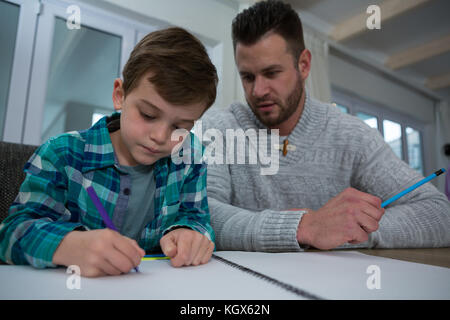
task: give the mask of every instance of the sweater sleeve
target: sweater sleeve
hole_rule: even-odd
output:
[[[427,183],[404,196],[386,207],[386,211],[380,222],[378,230],[370,235],[367,246],[379,248],[434,247],[444,247],[450,245],[450,203],[443,194],[436,189],[431,183]],[[362,191],[379,197],[384,201],[424,178],[396,156],[390,147],[379,134],[373,136],[372,140],[365,149],[362,164],[354,173],[352,180],[354,187]]]
[[[296,239],[298,225],[304,213],[301,211],[279,211],[268,209],[261,211],[253,211],[230,205],[231,201],[232,186],[227,165],[220,165],[214,164],[208,166],[208,198],[211,215],[212,226],[216,234],[216,245],[218,250],[231,250],[273,252],[302,251]]]

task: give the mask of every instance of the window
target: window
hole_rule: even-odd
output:
[[[406,127],[406,137],[408,149],[408,157],[410,166],[423,174],[424,170],[423,171],[422,150],[421,136],[419,131],[409,127]]]
[[[341,109],[344,113],[348,113],[357,117],[363,121],[372,128],[378,129],[383,136],[385,141],[392,149],[397,156],[423,175],[425,171],[423,160],[423,124],[418,123],[416,120],[410,119],[403,115],[396,113],[389,109],[363,100],[354,96],[350,93],[346,93],[334,88],[333,89],[334,105]]]
[[[383,126],[384,138],[386,142],[390,145],[394,152],[399,158],[405,160],[403,159],[402,144],[402,134],[401,125],[395,122],[388,120],[383,120]]]
[[[2,30],[0,40],[1,38],[0,55],[1,60],[0,67],[0,138],[2,138],[3,132],[3,126],[6,116],[6,108],[7,102],[13,63],[14,59],[14,54],[20,9],[18,5],[12,3],[0,1],[0,29]]]
[[[348,113],[348,108],[344,106],[334,103],[332,104],[337,107],[344,113]]]
[[[44,116],[41,131],[41,142],[45,141],[49,138],[61,133],[90,127],[92,123],[92,116],[95,109],[99,106],[108,108],[113,111],[111,98],[114,79],[121,76],[119,70],[121,47],[121,37],[92,28],[83,26],[78,30],[71,30],[66,27],[66,21],[60,18],[56,18],[54,23],[53,44],[51,55],[51,61],[44,110]]]
[[[64,132],[89,128],[97,117],[96,113],[109,116],[113,111],[112,92],[114,79],[121,76],[121,72],[135,44],[145,35],[168,25],[157,18],[136,19],[134,12],[120,13],[97,7],[95,0],[88,4],[81,0],[0,0],[0,26],[4,32],[0,33],[3,46],[0,47],[1,64],[0,73],[0,140],[17,143],[39,145],[50,137]],[[221,79],[223,46],[220,40],[198,36],[207,49]],[[67,20],[75,12],[68,10],[70,6],[78,7],[80,27],[70,28]],[[223,81],[219,81],[216,101],[220,102]]]
[[[135,39],[135,31],[132,26],[118,20],[113,16],[107,16],[93,8],[86,8],[80,3],[76,4],[82,13],[80,20],[80,28],[68,28],[67,19],[70,15],[67,11],[68,3],[61,1],[42,0],[42,6],[36,30],[36,43],[33,60],[41,63],[34,63],[31,70],[29,96],[23,129],[22,143],[39,145],[52,136],[69,131],[86,129],[91,126],[93,113],[100,109],[106,109],[108,114],[113,112],[112,91],[114,79],[118,77],[133,47]]]
[[[356,116],[362,120],[371,127],[377,129],[378,129],[378,122],[377,117],[361,112],[357,112],[356,115]]]

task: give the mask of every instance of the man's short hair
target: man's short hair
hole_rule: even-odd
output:
[[[280,1],[261,1],[246,9],[237,15],[232,22],[232,35],[234,50],[236,50],[237,43],[241,43],[245,45],[251,45],[260,40],[262,36],[269,32],[273,32],[283,37],[287,43],[289,49],[294,57],[296,62],[305,48],[301,21],[297,13],[293,10],[291,6]]]
[[[123,70],[123,85],[125,96],[131,92],[138,84],[144,74],[151,72],[151,76],[147,80],[151,82],[160,96],[166,101],[172,104],[177,105],[196,103],[205,103],[208,109],[214,102],[216,97],[216,89],[218,81],[216,69],[212,63],[203,44],[195,37],[184,29],[177,27],[168,28],[149,33],[135,46]]]

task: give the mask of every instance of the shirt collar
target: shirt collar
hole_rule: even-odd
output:
[[[109,117],[106,116],[102,118],[90,128],[79,133],[84,138],[85,142],[83,165],[83,173],[92,170],[99,169],[114,165],[114,151],[107,126],[109,122],[121,116],[120,113],[115,112]]]

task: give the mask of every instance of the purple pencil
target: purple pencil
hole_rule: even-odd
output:
[[[91,186],[90,186],[86,189],[90,197],[101,216],[103,220],[107,227],[108,228],[118,232],[117,228],[115,226],[101,203],[93,187]],[[134,268],[136,272],[140,272],[139,271],[138,267]]]

